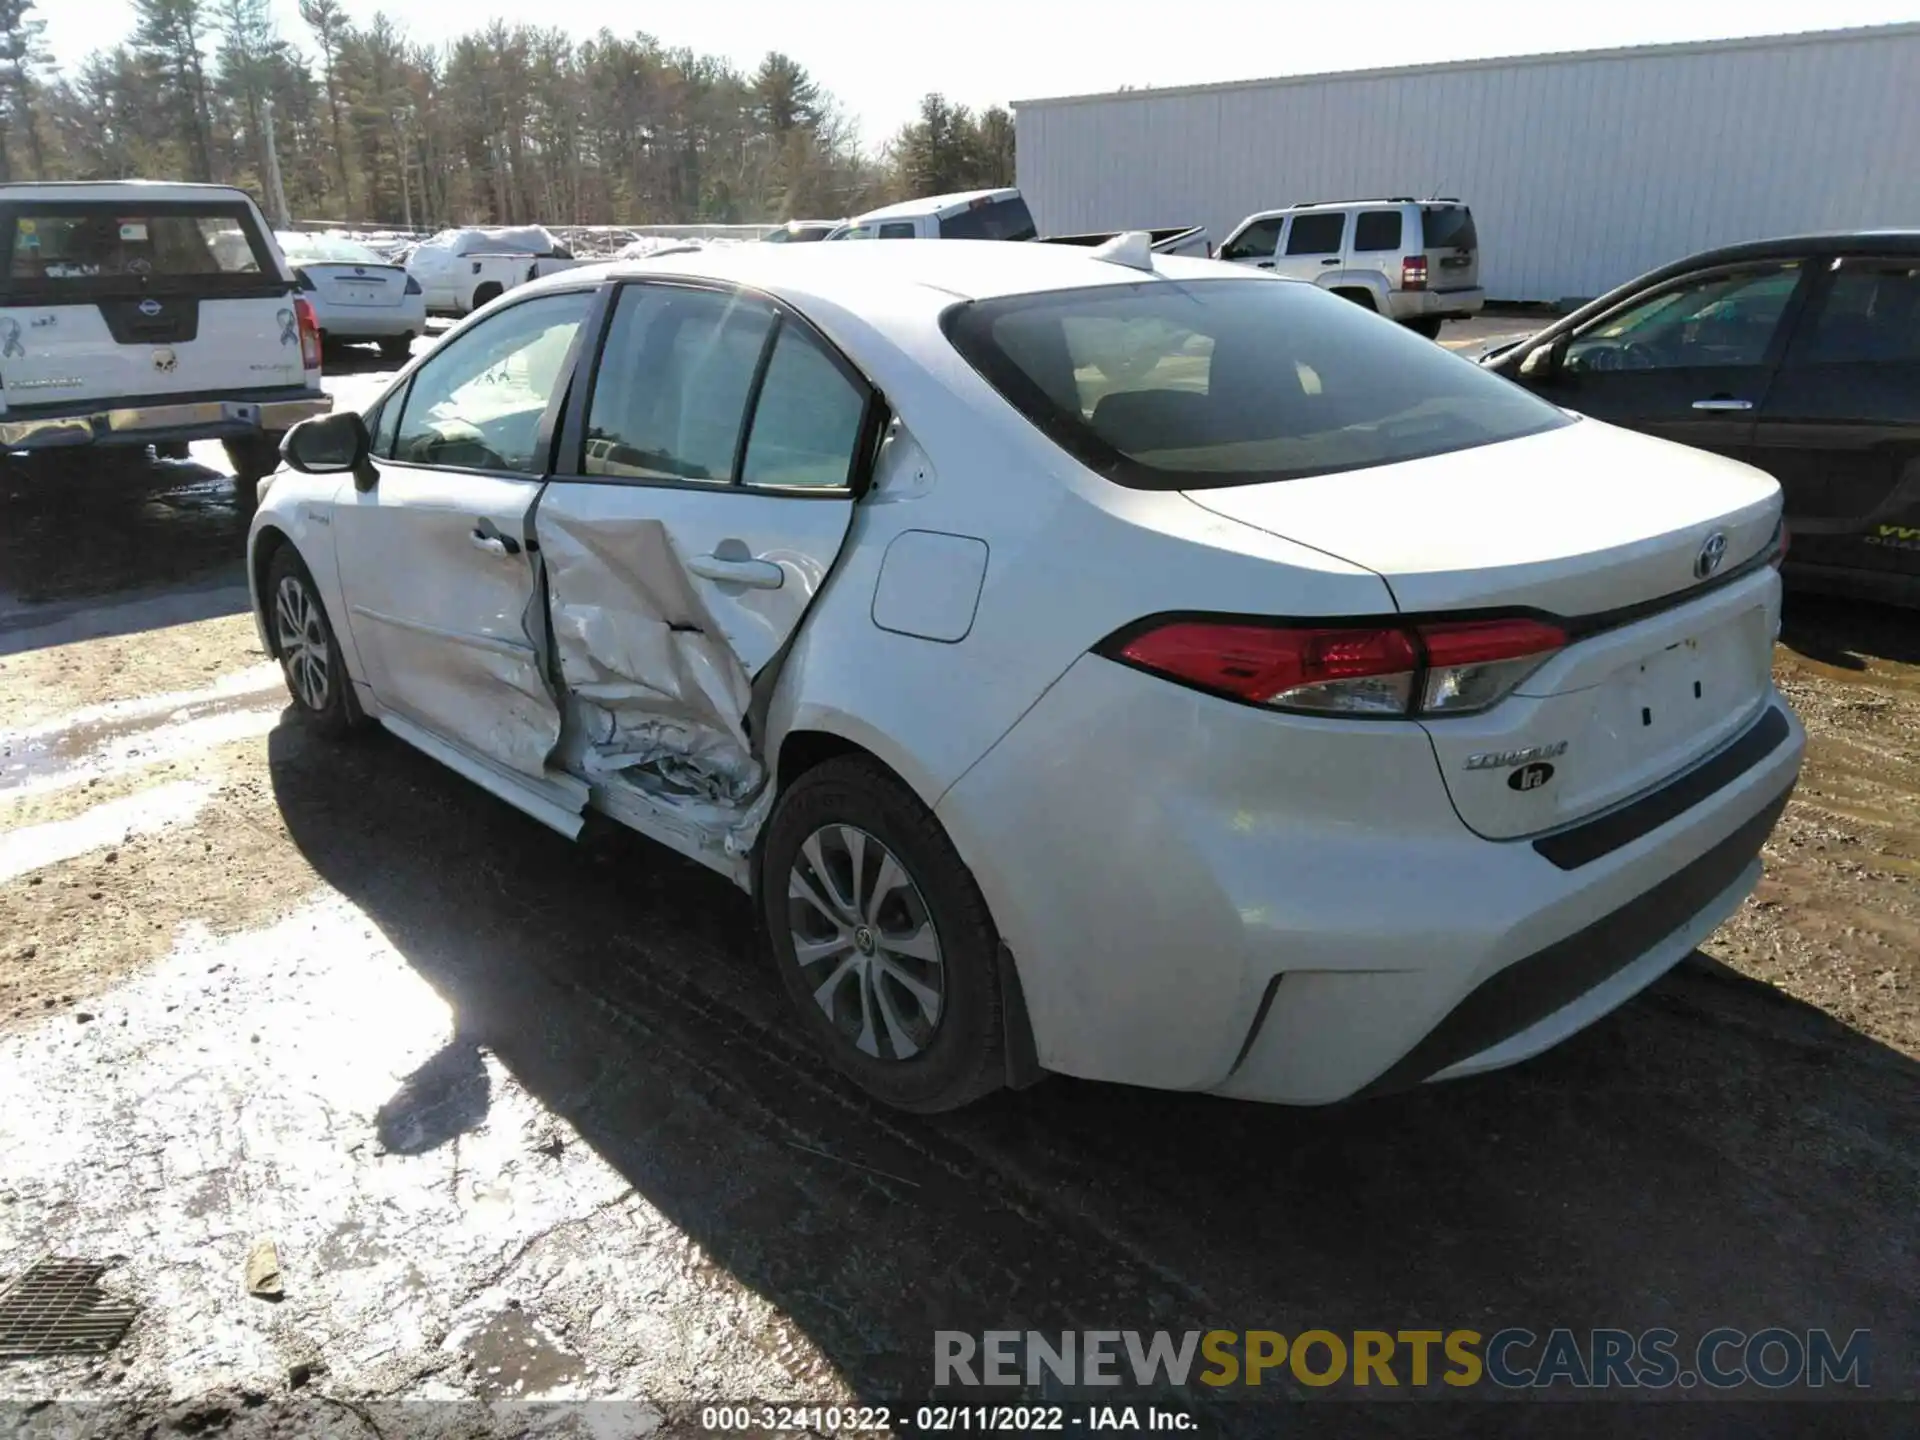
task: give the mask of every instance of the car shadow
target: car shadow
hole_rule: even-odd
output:
[[[375,344],[335,344],[330,342],[325,349],[323,359],[323,374],[328,377],[347,375],[361,375],[374,376],[397,373],[407,361],[387,358]],[[417,337],[414,342],[415,354],[424,348],[421,338]]]
[[[1920,664],[1920,611],[1865,601],[1789,591],[1783,605],[1781,642],[1803,657],[1844,670],[1865,671],[1868,660],[1877,659],[1908,665]]]
[[[460,1041],[425,1080],[410,1078],[393,1112],[432,1118],[393,1138],[424,1145],[473,1119],[471,1047],[484,1047],[707,1255],[804,1331],[866,1402],[927,1395],[936,1329],[1328,1330],[1670,1326],[1692,1340],[1714,1326],[1872,1329],[1890,1381],[1913,1345],[1911,1136],[1920,1132],[1920,1066],[1823,1013],[1701,960],[1689,963],[1619,1014],[1536,1061],[1501,1074],[1354,1105],[1300,1111],[1056,1078],[953,1115],[922,1118],[882,1111],[817,1065],[787,1019],[744,896],[712,873],[635,838],[579,848],[385,736],[331,746],[286,723],[270,736],[271,783],[289,834],[323,879],[358,907],[452,1008]],[[1187,1394],[1225,1433],[1278,1434],[1271,1404],[1309,1393],[1285,1379],[1256,1391]],[[1367,1419],[1395,1433],[1434,1433],[1430,1407],[1384,1406]]]
[[[238,503],[232,477],[195,461],[123,458],[96,466],[10,461],[0,482],[0,654],[36,645],[125,633],[245,610],[243,551],[251,515]],[[87,623],[78,630],[61,622],[88,611]]]

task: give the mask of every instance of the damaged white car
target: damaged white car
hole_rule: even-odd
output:
[[[259,625],[306,722],[335,733],[369,719],[566,835],[593,809],[727,875],[754,896],[798,1020],[846,1075],[894,1106],[940,1110],[1049,1072],[1295,1103],[1327,1102],[1516,1062],[1604,1015],[1676,962],[1741,902],[1798,771],[1804,736],[1770,680],[1784,537],[1775,482],[1747,466],[1577,418],[1317,288],[1153,253],[1139,234],[1095,249],[960,242],[935,246],[740,246],[574,270],[513,290],[411,365],[372,408],[296,428],[251,529],[250,570]]]

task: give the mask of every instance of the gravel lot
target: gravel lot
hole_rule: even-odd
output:
[[[0,495],[0,1279],[47,1253],[111,1261],[103,1286],[140,1307],[125,1343],[100,1360],[25,1360],[0,1367],[0,1400],[73,1399],[95,1433],[263,1433],[295,1423],[350,1433],[521,1433],[474,1410],[392,1409],[403,1402],[544,1397],[632,1401],[597,1433],[697,1433],[671,1407],[718,1397],[891,1403],[927,1390],[934,1329],[1648,1328],[1871,1328],[1875,1395],[1915,1400],[1915,1213],[1920,1154],[1920,627],[1908,613],[1792,598],[1776,666],[1812,737],[1803,784],[1770,844],[1761,891],[1697,956],[1603,1024],[1518,1070],[1337,1110],[1286,1110],[1059,1080],[932,1121],[878,1112],[803,1054],[754,948],[748,903],[715,876],[639,840],[580,850],[386,737],[330,748],[282,722],[284,693],[244,614],[239,517],[212,446],[135,484]],[[1308,1394],[1290,1380],[1234,1397],[1182,1396],[1215,1434],[1280,1434],[1274,1404]],[[1366,1419],[1398,1433],[1484,1432],[1483,1409],[1375,1406]],[[284,1298],[249,1297],[242,1273],[258,1241],[276,1244]],[[1826,1419],[1851,1433],[1895,1433],[1913,1413],[1863,1408]],[[369,357],[330,382],[347,405],[370,399],[385,372]],[[1744,1409],[1740,1433],[1805,1433],[1803,1412]]]

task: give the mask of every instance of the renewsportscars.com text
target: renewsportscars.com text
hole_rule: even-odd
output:
[[[1543,1333],[1512,1326],[1488,1334],[1468,1329],[1249,1331],[934,1332],[934,1383],[938,1386],[988,1387],[1041,1385],[1258,1387],[1266,1383],[1377,1388],[1439,1385],[1462,1389],[1488,1384],[1505,1389],[1635,1390],[1706,1387],[1710,1389],[1867,1388],[1871,1383],[1871,1333],[1855,1329],[1841,1338],[1826,1330],[1771,1327],[1751,1332],[1723,1326],[1686,1341],[1674,1329],[1552,1329]]]

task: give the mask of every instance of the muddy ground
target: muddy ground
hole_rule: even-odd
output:
[[[139,1307],[126,1341],[101,1358],[0,1362],[0,1425],[128,1433],[699,1433],[697,1401],[735,1398],[898,1405],[928,1391],[934,1330],[1622,1327],[1873,1330],[1873,1396],[1916,1398],[1915,1201],[1920,1185],[1920,627],[1900,612],[1795,598],[1778,654],[1778,677],[1812,732],[1807,773],[1772,842],[1761,891],[1694,959],[1601,1025],[1520,1069],[1355,1106],[1302,1112],[1055,1079],[947,1118],[881,1112],[815,1065],[788,1025],[741,896],[708,872],[637,840],[583,852],[386,737],[328,746],[283,721],[283,694],[246,621],[234,558],[244,530],[214,452],[107,493],[0,499],[0,1280],[47,1254],[101,1259],[103,1288]],[[1688,1407],[1714,1433],[1911,1433],[1912,1408]],[[1272,1376],[1260,1391],[1171,1397],[1217,1434],[1271,1435],[1299,1424],[1274,1406],[1318,1393]],[[1378,1404],[1368,1429],[1486,1433],[1486,1411]],[[457,1404],[530,1398],[625,1402],[559,1418]],[[257,1242],[275,1244],[284,1294],[248,1296],[244,1267]],[[1527,1433],[1569,1434],[1600,1411],[1558,1408]]]

